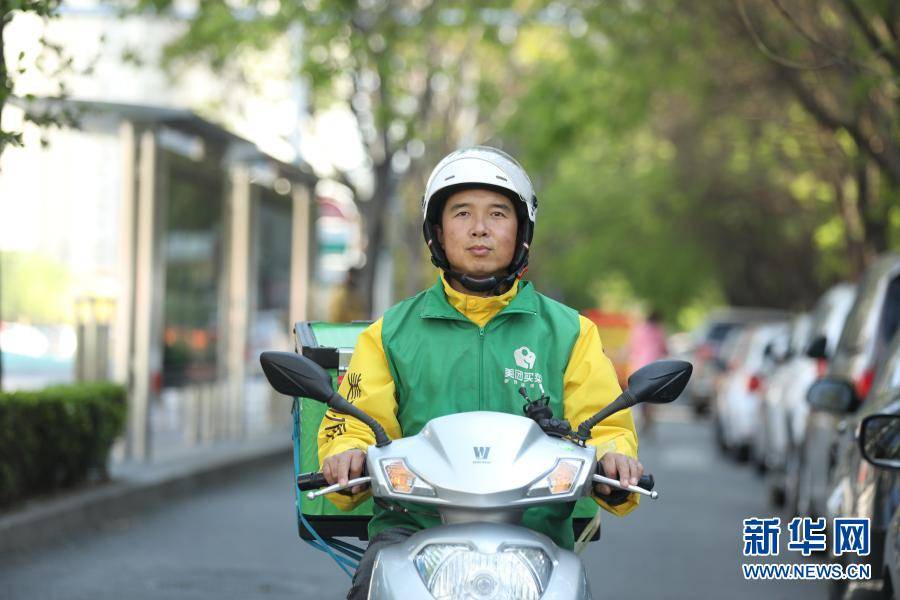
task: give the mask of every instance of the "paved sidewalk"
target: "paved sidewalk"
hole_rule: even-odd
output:
[[[90,529],[109,519],[127,516],[169,500],[174,496],[190,494],[201,487],[224,481],[247,469],[252,469],[276,461],[284,461],[291,451],[291,442],[289,430],[238,442],[224,442],[188,450],[160,461],[147,464],[121,463],[111,465],[111,482],[56,495],[50,498],[33,500],[0,515],[0,552],[19,551],[50,542],[59,537],[81,529]]]

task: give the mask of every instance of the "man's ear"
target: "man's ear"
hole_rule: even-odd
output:
[[[441,244],[442,247],[444,247],[444,241],[443,230],[441,226],[437,224],[436,223],[433,227],[437,237],[437,241]]]

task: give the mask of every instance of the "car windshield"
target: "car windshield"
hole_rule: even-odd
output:
[[[721,344],[728,334],[731,331],[739,324],[731,322],[718,322],[711,324],[706,337],[708,341],[717,344]]]
[[[842,353],[854,353],[865,347],[871,336],[871,314],[877,305],[882,273],[875,271],[870,271],[864,277],[859,286],[859,292],[849,314],[838,344],[838,351]]]
[[[891,280],[888,286],[885,296],[884,305],[878,330],[879,336],[879,343],[886,347],[894,337],[900,326],[900,275]]]
[[[900,389],[900,336],[896,336],[889,351],[887,359],[879,370],[876,379],[873,384],[873,394],[880,394],[885,393],[892,389]]]
[[[760,370],[765,360],[765,350],[768,345],[776,342],[780,336],[784,336],[787,332],[787,325],[782,326],[774,325],[765,325],[759,327],[754,330],[747,348],[742,365],[744,369],[755,371]]]
[[[831,289],[818,301],[813,313],[812,337],[825,335],[826,341],[826,355],[832,356],[856,296],[856,285],[844,284]]]
[[[792,325],[789,349],[792,354],[799,354],[805,351],[811,339],[812,327],[812,319],[808,314],[804,314],[795,318]]]

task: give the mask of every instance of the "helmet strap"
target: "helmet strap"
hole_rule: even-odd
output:
[[[448,278],[457,280],[462,286],[469,290],[476,292],[489,292],[490,295],[496,296],[500,295],[509,289],[515,282],[518,277],[516,273],[511,273],[505,276],[501,277],[494,276],[482,279],[478,278],[474,278],[467,275],[450,270],[444,270],[445,274]]]

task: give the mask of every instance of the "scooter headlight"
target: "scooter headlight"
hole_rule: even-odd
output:
[[[381,461],[381,467],[384,472],[389,486],[395,492],[403,494],[425,496],[435,496],[435,492],[433,488],[408,467],[403,459],[385,459]]]
[[[579,459],[559,459],[553,469],[549,471],[530,487],[526,494],[529,497],[540,497],[567,493],[571,491],[577,480],[583,465],[583,461]]]
[[[472,550],[468,545],[448,544],[433,544],[423,548],[415,558],[415,564],[422,579],[432,596],[438,600],[538,600],[548,585],[552,569],[552,563],[548,555],[539,548],[514,546],[504,548],[496,553],[486,554]]]

